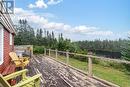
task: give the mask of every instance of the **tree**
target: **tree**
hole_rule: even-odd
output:
[[[15,37],[15,45],[29,45],[29,44],[33,45],[44,46],[47,48],[56,49],[65,51],[68,50],[72,52],[87,53],[87,51],[100,52],[102,54],[107,51],[108,53],[111,52],[119,52],[120,54],[121,50],[121,46],[120,48],[121,44],[125,41],[120,39],[115,41],[110,40],[106,40],[100,41],[102,40],[88,41],[89,40],[83,41],[71,42],[71,40],[69,39],[64,38],[62,33],[59,34],[58,38],[56,38],[55,33],[56,32],[51,31],[51,32],[45,29],[44,28],[44,32],[42,28],[41,29],[37,29],[38,30],[35,33],[34,30],[37,30],[31,27],[27,21],[28,20],[19,20],[18,25],[16,25],[16,31],[17,33]],[[127,48],[130,46],[125,45],[123,45],[128,47],[125,47],[123,52],[122,52],[125,57],[126,54],[126,58],[128,55],[129,57],[128,50]]]
[[[123,45],[122,46],[122,53],[121,51],[122,55],[122,58],[126,60],[129,60],[130,62],[130,37],[128,37],[128,40],[125,40]]]
[[[31,44],[33,45],[35,42],[35,36],[34,29],[28,24],[27,20],[19,20],[18,25],[16,25],[16,33],[14,41],[15,45],[30,45],[28,44],[32,45]]]
[[[17,33],[15,37],[15,45],[33,45],[44,46],[48,48],[56,49],[60,50],[64,50],[67,51],[65,50],[73,51],[74,53],[76,45],[72,45],[71,41],[70,39],[66,39],[64,38],[62,33],[60,33],[58,39],[55,37],[55,33],[53,31],[51,32],[45,29],[44,28],[44,32],[43,33],[43,29],[37,29],[36,33],[35,31],[34,33],[34,28],[33,28],[28,24],[27,20],[19,20],[18,25],[16,25],[16,31]]]
[[[43,42],[44,38],[43,37],[43,33],[42,29],[37,29],[36,36],[36,40],[37,44],[35,44],[40,46],[44,44],[44,40]]]

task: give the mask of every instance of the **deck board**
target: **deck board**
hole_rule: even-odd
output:
[[[47,57],[45,57],[41,55],[34,55],[30,61],[30,63],[28,67],[29,71],[29,73],[28,74],[32,76],[33,75],[37,73],[42,73],[41,83],[41,87],[68,87],[110,87],[100,82],[88,77],[80,72],[77,71],[73,69],[62,64],[55,61],[54,60]]]

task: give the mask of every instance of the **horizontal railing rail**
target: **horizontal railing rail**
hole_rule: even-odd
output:
[[[130,61],[115,59],[113,59],[105,57],[101,57],[92,55],[92,53],[88,53],[87,55],[84,54],[74,53],[67,51],[58,51],[56,48],[55,50],[49,49],[44,48],[44,55],[47,56],[51,57],[51,52],[53,52],[53,59],[55,56],[56,61],[60,62],[70,67],[72,67],[72,68],[84,73],[88,75],[87,76],[97,79],[100,81],[102,81],[104,83],[108,84],[113,87],[119,87],[119,86],[105,80],[101,79],[97,78],[99,77],[94,76],[93,71],[93,59],[97,59],[105,61],[113,62],[125,64],[130,64]],[[81,57],[85,57],[87,59],[86,63],[87,61],[86,66],[87,72],[85,72],[72,66],[71,66],[69,62],[70,62],[69,59],[70,61],[71,55],[76,55]],[[64,53],[64,55],[66,59],[65,58],[65,63],[58,60],[57,60],[59,56],[58,53],[63,53],[59,55],[63,55]]]
[[[130,64],[130,61],[123,60],[117,59],[113,59],[108,57],[104,57],[94,56],[88,53],[88,55],[83,54],[75,53],[68,52],[69,53],[67,54],[80,56],[87,57],[88,57],[100,59],[106,61],[111,61],[115,62],[120,63]],[[68,51],[58,51],[57,49],[57,52],[62,53],[68,53],[66,52]],[[56,50],[54,50],[50,49],[50,51],[52,51],[56,52]],[[49,49],[46,49],[47,50],[49,51]]]
[[[85,74],[87,74],[88,77],[92,77],[93,78],[98,79],[98,80],[110,85],[110,86],[115,87],[119,87],[119,86],[112,83],[108,81],[101,79],[100,79],[94,75],[95,73],[95,69],[92,68],[95,68],[95,63],[95,59],[97,59],[96,61],[99,61],[100,63],[100,60],[108,62],[108,65],[112,63],[114,64],[118,63],[116,64],[123,64],[124,66],[128,65],[128,66],[130,65],[130,61],[122,60],[118,59],[114,59],[105,57],[103,57],[92,55],[92,53],[90,52],[87,54],[74,53],[67,51],[58,51],[56,48],[55,50],[49,49],[44,48],[44,55],[47,56],[54,58],[55,60],[59,62],[68,66],[68,67],[72,67],[72,68],[77,70]],[[85,69],[85,73],[84,70],[73,67],[74,66],[70,64],[72,64],[72,60],[69,58],[73,58],[73,54],[75,58],[78,58],[78,56],[82,58],[87,58],[85,59],[86,63],[86,65],[87,73]],[[108,66],[100,65],[103,67],[118,67],[116,66]],[[63,58],[66,58],[63,60],[61,59],[60,61],[60,56],[61,58],[63,54]],[[85,68],[84,65],[83,67]]]

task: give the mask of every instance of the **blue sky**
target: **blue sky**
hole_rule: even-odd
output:
[[[103,40],[104,39],[108,39],[115,40],[119,38],[127,38],[127,37],[130,32],[130,9],[129,11],[130,5],[129,6],[130,0],[15,0],[15,16],[13,19],[15,23],[18,19],[24,18],[28,19],[29,23],[34,27],[39,28],[45,28],[48,30],[52,31],[52,30],[56,32],[56,34],[62,32],[66,38],[69,38],[73,40],[73,41],[78,40],[90,40],[99,39]]]

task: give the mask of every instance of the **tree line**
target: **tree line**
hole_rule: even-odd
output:
[[[67,50],[74,51],[73,48],[74,50],[74,46],[72,44],[70,39],[64,38],[63,39],[63,34],[61,33],[60,32],[57,39],[56,36],[54,32],[52,30],[51,32],[45,29],[35,29],[30,26],[27,21],[28,20],[19,20],[18,24],[16,26],[15,24],[16,33],[14,41],[15,46],[16,45],[30,45],[45,46],[47,48],[62,50],[66,51]]]
[[[88,51],[91,51],[95,53],[100,53],[102,55],[107,55],[103,53],[106,52],[111,55],[115,52],[120,53],[120,58],[122,58],[121,56],[123,55],[123,58],[127,59],[127,60],[130,59],[130,41],[128,40],[121,40],[123,39],[115,40],[106,40],[100,41],[102,40],[86,41],[80,41],[72,42],[70,39],[64,38],[62,33],[59,33],[57,38],[55,32],[46,30],[47,29],[35,29],[30,25],[28,24],[27,20],[19,20],[18,24],[16,26],[15,24],[16,33],[14,41],[15,46],[16,45],[30,45],[41,46],[45,46],[47,48],[56,49],[65,51],[67,50],[71,52],[75,52],[80,53],[87,54]]]

